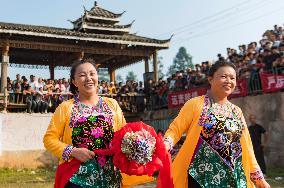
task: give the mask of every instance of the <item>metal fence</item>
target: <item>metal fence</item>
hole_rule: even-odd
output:
[[[168,129],[169,126],[173,121],[175,119],[171,118],[170,119],[166,119],[154,120],[143,120],[143,122],[147,124],[152,126],[156,131],[161,130],[164,132]]]

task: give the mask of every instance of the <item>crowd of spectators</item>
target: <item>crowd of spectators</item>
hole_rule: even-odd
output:
[[[197,87],[201,87],[208,86],[207,78],[209,69],[213,62],[207,61],[195,65],[194,69],[189,68],[177,72],[164,80],[160,78],[155,84],[151,79],[144,83],[142,81],[138,82],[129,79],[124,85],[122,82],[117,83],[104,81],[99,81],[98,93],[101,95],[114,95],[123,110],[131,112],[140,112],[144,111],[146,107],[156,108],[167,107],[167,96],[169,91],[180,91]],[[227,53],[225,58],[221,53],[217,55],[219,61],[227,61],[235,64],[237,68],[237,72],[239,79],[244,79],[248,80],[250,90],[257,90],[261,89],[261,84],[255,84],[260,82],[259,73],[263,72],[280,74],[284,74],[284,42],[283,38],[284,32],[283,27],[275,25],[274,29],[265,31],[259,43],[253,41],[247,45],[244,44],[239,46],[238,49],[227,48]],[[33,74],[28,79],[24,76],[17,74],[15,80],[8,79],[8,83],[9,101],[13,103],[23,103],[27,104],[27,112],[39,112],[44,113],[49,112],[53,112],[58,105],[64,100],[72,97],[69,91],[70,80],[64,79],[65,78],[56,80],[37,78]]]
[[[283,38],[284,34],[284,30],[281,26],[275,25],[274,29],[265,31],[259,43],[255,42],[252,42],[247,45],[243,44],[238,47],[240,49],[227,48],[227,53],[225,58],[222,54],[217,54],[218,61],[225,61],[233,63],[237,68],[237,74],[239,79],[245,79],[248,83],[248,88],[249,92],[258,92],[261,90],[260,73],[284,74],[284,42]],[[197,87],[204,87],[208,86],[208,82],[207,78],[209,69],[213,62],[206,61],[195,65],[194,69],[189,68],[185,70],[178,71],[166,80],[160,80],[154,84],[150,81],[152,95],[155,95],[154,103],[163,105],[164,104],[168,91],[180,91]]]
[[[69,80],[63,79],[55,80],[49,79],[47,80],[40,78],[37,79],[34,75],[30,75],[29,80],[24,76],[21,77],[18,73],[15,80],[11,80],[8,76],[7,81],[7,88],[9,95],[9,102],[19,104],[27,104],[27,112],[30,113],[37,112],[42,113],[53,112],[60,103],[64,100],[70,97],[69,86],[70,88]]]
[[[56,80],[48,79],[37,78],[33,75],[30,75],[29,80],[24,76],[17,74],[15,80],[11,80],[8,76],[7,81],[7,88],[9,95],[9,104],[27,104],[27,113],[42,113],[53,112],[60,103],[65,100],[73,97],[69,90],[70,86],[70,80],[64,79],[66,78]],[[138,95],[140,94],[144,94],[143,82],[127,81],[125,85],[121,82],[117,83],[104,81],[102,79],[99,83],[98,91],[99,95],[110,95],[116,98],[120,105],[123,110],[131,112],[144,111],[145,106],[144,95]],[[135,94],[135,98],[133,97]]]

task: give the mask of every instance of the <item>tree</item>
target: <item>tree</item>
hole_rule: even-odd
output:
[[[137,81],[137,75],[135,75],[133,71],[128,72],[128,75],[126,76],[126,80],[132,80]]]
[[[109,73],[107,68],[99,68],[98,71],[98,77],[101,82],[103,80],[109,82],[110,80],[110,78]]]
[[[175,57],[173,61],[173,63],[170,67],[168,72],[167,75],[170,76],[176,72],[176,71],[185,70],[188,68],[194,68],[194,66],[192,62],[192,56],[188,53],[187,52],[185,47],[180,47],[178,52]]]
[[[117,74],[116,78],[116,82],[119,83],[120,82],[124,82],[123,77],[119,74]]]
[[[164,58],[160,57],[158,59],[158,63],[157,61],[158,65],[158,78],[159,78],[163,79],[165,75],[163,72],[164,64],[163,66],[162,59]]]

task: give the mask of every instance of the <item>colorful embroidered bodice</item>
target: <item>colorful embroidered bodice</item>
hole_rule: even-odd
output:
[[[189,168],[189,174],[199,183],[201,187],[246,187],[246,182],[245,175],[243,170],[241,156],[242,152],[240,140],[244,126],[242,123],[239,115],[233,104],[229,102],[222,105],[215,103],[206,95],[205,102],[199,124],[202,126],[202,130],[198,144],[196,148],[194,157]]]
[[[93,107],[87,106],[83,104],[79,101],[78,97],[75,97],[75,103],[72,109],[72,115],[70,123],[70,127],[72,128],[72,143],[74,147],[87,148],[92,151],[98,149],[106,149],[110,148],[110,144],[112,140],[114,133],[112,126],[113,122],[113,113],[107,104],[103,100],[102,98],[99,98],[99,103]],[[83,187],[120,187],[121,180],[121,176],[119,171],[115,168],[112,162],[112,158],[104,156],[96,155],[93,159],[85,163],[82,163],[77,173],[72,176],[70,180],[73,183],[79,185]]]

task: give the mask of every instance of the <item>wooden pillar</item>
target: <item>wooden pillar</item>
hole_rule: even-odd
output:
[[[145,59],[144,57],[145,69],[145,73],[148,72],[149,72],[149,60],[147,56]]]
[[[4,93],[7,87],[7,79],[8,71],[9,55],[9,45],[7,42],[3,47],[2,51],[2,55],[1,70],[1,93]]]
[[[153,63],[154,77],[154,81],[157,82],[158,80],[158,68],[157,55],[157,51],[154,51],[153,56]]]
[[[108,71],[109,69],[110,81],[111,82],[116,82],[115,73],[115,69],[110,69],[109,67]]]
[[[52,65],[49,65],[50,75],[50,79],[54,80],[55,75],[54,72],[55,68],[54,64],[50,64]]]
[[[76,54],[76,60],[77,60],[81,61],[84,57],[84,51],[82,51],[77,53]]]

